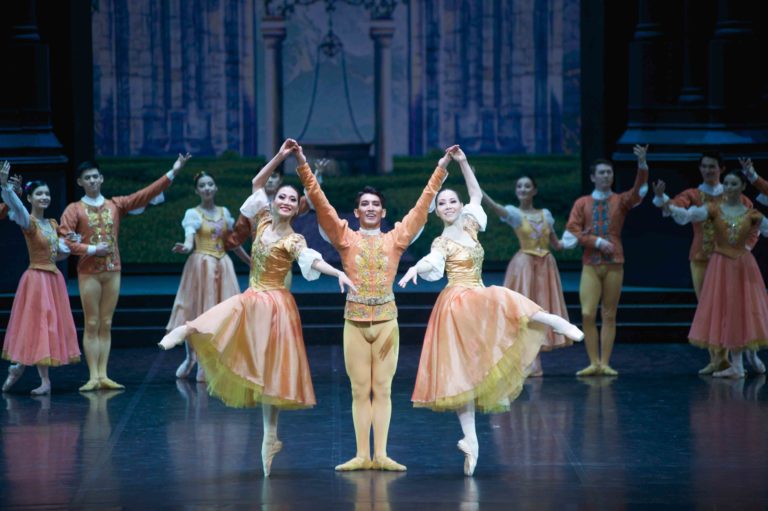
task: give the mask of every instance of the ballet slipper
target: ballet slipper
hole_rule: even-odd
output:
[[[740,371],[732,366],[727,369],[720,371],[714,372],[712,376],[719,378],[729,378],[734,379],[745,378],[745,371]]]
[[[618,376],[618,371],[617,371],[608,365],[601,365],[600,368],[600,374],[606,376]]]
[[[199,383],[205,383],[206,381],[206,377],[204,369],[198,363],[198,367],[196,373],[196,382]]]
[[[24,366],[21,364],[12,364],[8,370],[8,375],[2,387],[2,392],[7,392],[18,380],[24,372]]]
[[[600,374],[600,366],[595,364],[591,364],[583,369],[578,371],[575,376],[595,376]]]
[[[173,330],[164,336],[158,345],[162,350],[168,350],[183,343],[185,339],[183,326]]]
[[[746,350],[745,357],[757,374],[766,374],[766,366],[758,356],[757,352],[752,350]]]
[[[703,368],[698,371],[698,374],[703,375],[710,375],[718,371],[726,370],[730,365],[727,360],[722,360],[720,361],[712,361]]]
[[[335,471],[350,471],[369,470],[372,468],[372,464],[371,460],[361,457],[354,457],[346,462],[335,467]]]
[[[470,442],[465,438],[458,441],[457,446],[460,451],[464,453],[465,457],[464,466],[464,474],[467,476],[472,476],[475,470],[479,454],[479,445],[475,442]]]
[[[406,471],[407,467],[403,465],[398,463],[392,459],[386,456],[374,458],[371,464],[371,468],[374,470],[401,472]]]
[[[275,455],[281,451],[283,444],[280,440],[274,439],[276,440],[265,442],[263,443],[261,453],[264,476],[269,478],[271,471],[271,466]]]
[[[96,379],[89,379],[88,382],[79,388],[79,392],[88,392],[97,390],[101,388],[100,380]]]
[[[195,361],[189,358],[185,358],[183,362],[179,366],[176,371],[175,375],[177,379],[187,378],[191,372],[192,368],[194,367]]]
[[[100,389],[109,390],[120,390],[125,388],[124,385],[118,383],[105,376],[99,379]]]
[[[46,382],[48,383],[41,383],[41,385],[31,391],[31,395],[36,396],[40,396],[44,395],[49,394],[51,390],[51,386],[50,382]]]
[[[562,335],[570,339],[575,342],[582,342],[585,336],[584,332],[575,325],[569,323],[568,325],[562,328],[553,329],[553,332],[556,334]]]

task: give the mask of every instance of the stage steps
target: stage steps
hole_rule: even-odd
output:
[[[689,326],[695,311],[696,301],[692,290],[672,290],[637,288],[625,288],[622,294],[618,316],[617,342],[685,342]],[[113,343],[115,347],[145,346],[157,343],[164,333],[175,295],[167,291],[156,294],[134,294],[121,296],[113,322]],[[307,293],[301,292],[294,295],[300,310],[306,344],[325,344],[340,343],[342,338],[344,297],[340,293],[328,292]],[[420,343],[433,305],[437,297],[436,292],[397,292],[401,343]],[[0,295],[0,336],[4,336],[10,313],[13,295]],[[577,291],[566,291],[565,295],[571,320],[579,324],[581,319]],[[83,316],[79,296],[71,296],[70,301],[78,331],[82,334]]]

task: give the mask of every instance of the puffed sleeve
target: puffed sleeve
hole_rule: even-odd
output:
[[[681,225],[685,225],[689,223],[703,222],[708,218],[708,211],[707,206],[693,206],[689,208],[683,208],[670,204],[669,208],[672,217],[675,222]]]
[[[29,213],[24,206],[22,202],[13,190],[12,184],[10,182],[0,190],[0,194],[3,200],[7,205],[9,209],[9,219],[25,230],[30,230],[30,217]]]
[[[764,217],[762,217],[761,222],[759,226],[759,231],[761,236],[768,237],[768,218]]]
[[[482,207],[478,204],[466,204],[462,210],[462,217],[466,219],[468,218],[474,220],[477,224],[479,232],[484,232],[486,228],[487,224],[487,216]]]
[[[306,241],[304,237],[298,234],[295,234],[291,236],[289,249],[291,253],[292,258],[297,261],[299,267],[304,278],[309,281],[317,280],[320,276],[320,272],[312,267],[315,261],[323,259],[321,254],[315,250],[307,247]]]
[[[191,208],[186,210],[185,215],[181,223],[182,226],[186,235],[193,235],[199,230],[202,225],[202,218],[196,208]]]
[[[519,227],[522,221],[522,216],[520,210],[516,207],[512,205],[507,205],[503,207],[506,211],[507,215],[499,220],[510,225],[513,229]]]
[[[546,221],[550,227],[551,230],[554,226],[555,220],[550,210],[546,209],[543,209],[543,214]]]
[[[445,269],[445,264],[448,254],[448,248],[446,240],[442,237],[438,237],[433,241],[430,253],[423,257],[420,261],[427,262],[430,266],[430,270],[424,272],[420,272],[418,276],[427,281],[436,281],[443,277]]]
[[[260,188],[250,195],[243,204],[240,209],[241,214],[247,218],[253,219],[263,210],[269,207],[269,200],[263,188]]]
[[[232,229],[234,225],[234,219],[231,214],[227,207],[223,207],[223,215],[229,230],[233,230]]]

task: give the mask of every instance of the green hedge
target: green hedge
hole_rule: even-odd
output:
[[[194,193],[192,178],[201,169],[214,175],[218,187],[217,204],[226,206],[236,215],[240,205],[250,192],[250,179],[264,163],[264,159],[228,158],[193,158],[166,193],[166,203],[157,207],[151,207],[142,215],[126,218],[121,227],[121,253],[125,263],[182,263],[185,256],[171,253],[170,249],[175,241],[184,241],[180,222],[186,209],[199,203]],[[571,204],[580,192],[579,160],[577,156],[492,156],[470,157],[481,185],[499,203],[515,203],[514,183],[517,176],[528,172],[536,178],[539,188],[537,207],[549,207],[556,220],[556,231],[561,235]],[[323,185],[329,199],[341,211],[351,211],[355,194],[365,185],[375,186],[386,194],[388,218],[395,220],[401,218],[416,201],[439,157],[436,153],[425,157],[400,157],[395,159],[395,172],[390,175],[376,175],[328,177]],[[174,158],[102,158],[100,162],[105,178],[103,190],[106,196],[129,194],[153,181],[170,168]],[[491,215],[488,228],[481,239],[489,266],[501,266],[516,252],[518,243],[510,228]],[[423,234],[410,250],[416,256],[426,253],[432,240],[439,234],[442,227],[438,219],[432,215]],[[466,197],[466,192],[458,166],[453,163],[446,185],[456,189]],[[580,256],[579,250],[556,253],[558,261],[577,261]],[[287,176],[286,182],[298,184],[296,176]]]

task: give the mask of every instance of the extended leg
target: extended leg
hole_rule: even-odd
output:
[[[111,332],[113,316],[119,296],[121,276],[119,272],[106,272],[102,274],[102,296],[100,305],[99,324],[99,341],[100,355],[98,365],[98,371],[100,387],[104,389],[121,389],[125,386],[115,382],[108,377],[107,372],[108,361],[111,348]]]
[[[265,477],[269,477],[271,470],[271,465],[275,455],[282,449],[283,445],[281,441],[277,439],[277,427],[278,423],[279,409],[273,406],[266,404],[262,404],[264,429],[262,446],[261,451],[263,470]]]
[[[597,375],[600,369],[599,362],[599,342],[596,324],[597,309],[602,293],[602,282],[595,268],[590,265],[585,265],[582,271],[579,292],[581,307],[583,329],[585,336],[584,340],[590,363],[587,367],[577,372],[577,376],[588,376]]]
[[[578,342],[584,339],[584,333],[573,324],[561,317],[547,312],[539,311],[534,314],[530,319],[534,321],[548,326],[553,329],[556,333],[564,335],[570,339]]]
[[[365,327],[346,320],[344,328],[344,335],[343,339],[345,367],[351,384],[352,396],[352,413],[356,439],[356,454],[354,458],[336,467],[336,470],[342,471],[363,470],[371,468],[370,451],[370,434],[372,423],[371,389],[372,385],[372,356],[371,345],[367,342],[363,331]]]
[[[82,274],[78,276],[79,289],[84,317],[83,348],[89,373],[88,383],[80,387],[79,391],[92,391],[99,389],[99,360],[101,352],[99,338],[99,329],[100,305],[102,297],[102,286],[97,274]]]
[[[372,381],[373,402],[372,406],[373,416],[374,453],[373,468],[382,470],[395,471],[405,471],[407,467],[396,462],[387,456],[387,442],[392,410],[391,401],[391,385],[396,369],[399,350],[399,328],[396,320],[391,320],[375,326],[376,331],[372,333],[376,339],[372,346]]]
[[[610,367],[610,359],[612,352],[616,335],[616,320],[617,312],[623,281],[623,266],[617,266],[608,269],[603,280],[603,296],[601,308],[601,318],[602,322],[601,331],[601,349],[600,364],[602,373],[609,376],[614,376],[619,373]]]

